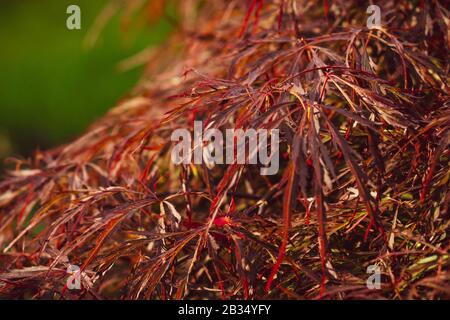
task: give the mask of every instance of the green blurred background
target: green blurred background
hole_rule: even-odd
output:
[[[80,134],[89,124],[108,110],[135,85],[144,69],[138,68],[121,73],[117,67],[118,63],[150,46],[158,44],[168,36],[172,26],[165,17],[152,24],[138,23],[124,31],[120,14],[116,15],[106,26],[95,45],[88,50],[83,44],[88,32],[108,0],[0,0],[0,160],[12,155],[28,156],[37,148],[45,149],[66,142]],[[81,9],[81,30],[68,30],[66,26],[67,15],[66,10],[70,4],[77,4]]]

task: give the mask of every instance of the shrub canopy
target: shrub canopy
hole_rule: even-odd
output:
[[[47,152],[38,152],[32,160],[16,160],[16,166],[0,184],[0,295],[5,297],[165,299],[182,298],[272,298],[303,299],[418,298],[437,299],[449,296],[448,230],[450,114],[448,88],[448,12],[441,1],[383,1],[380,5],[383,25],[368,29],[366,3],[357,0],[327,1],[280,0],[222,1],[181,1],[178,31],[158,50],[148,55],[148,71],[129,98],[122,101],[75,142]],[[172,131],[179,128],[193,129],[195,119],[221,131],[229,128],[280,129],[281,171],[275,176],[262,176],[256,165],[174,165],[170,160]],[[81,266],[82,290],[66,290],[68,264]],[[376,265],[381,272],[382,288],[373,291],[366,286],[368,266]]]

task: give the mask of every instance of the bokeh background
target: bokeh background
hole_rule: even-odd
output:
[[[148,17],[131,16],[125,21],[120,8],[105,25],[94,45],[89,47],[87,40],[94,24],[109,0],[0,0],[0,170],[4,163],[4,159],[10,156],[28,157],[36,148],[45,149],[67,142],[83,132],[90,123],[102,115],[133,88],[143,71],[141,66],[125,72],[118,67],[119,63],[149,47],[157,45],[166,39],[172,29],[170,10],[165,7],[164,14],[155,15],[155,19],[147,19],[157,7],[149,6],[147,10]],[[68,30],[66,26],[67,15],[66,10],[70,4],[80,5],[82,30]],[[136,7],[143,1],[136,0]]]

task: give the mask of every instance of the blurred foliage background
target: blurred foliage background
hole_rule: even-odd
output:
[[[168,18],[164,16],[150,24],[147,19],[131,19],[125,27],[121,14],[116,14],[106,25],[93,47],[86,48],[86,36],[104,7],[109,0],[22,0],[18,1],[0,0],[0,129],[0,160],[12,155],[28,156],[37,148],[45,149],[68,141],[81,133],[89,124],[108,110],[134,86],[142,73],[142,67],[124,72],[118,70],[118,63],[150,46],[158,44],[167,37],[172,27]],[[80,5],[82,30],[68,30],[66,26],[67,15],[66,10],[70,4]]]

